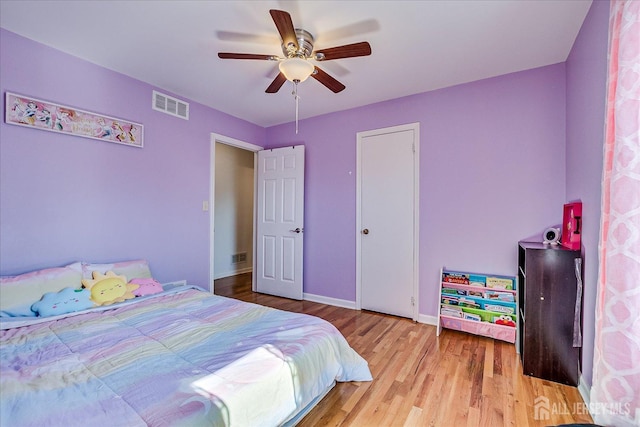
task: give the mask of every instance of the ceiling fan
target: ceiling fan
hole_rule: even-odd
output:
[[[286,80],[292,81],[297,89],[297,84],[304,81],[310,76],[335,93],[341,92],[346,87],[337,80],[313,64],[310,60],[323,61],[371,55],[371,48],[369,42],[361,42],[313,51],[314,39],[312,35],[304,29],[294,28],[290,14],[286,11],[271,9],[270,14],[281,37],[283,57],[271,55],[219,52],[218,57],[222,59],[237,59],[258,60],[279,61],[279,73],[266,90],[266,93],[277,93]]]

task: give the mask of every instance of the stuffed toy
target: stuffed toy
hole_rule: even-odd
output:
[[[509,316],[507,315],[500,315],[499,318],[496,318],[495,321],[496,324],[510,326],[515,327],[516,325],[515,321]]]
[[[69,313],[86,309],[94,306],[94,302],[90,300],[91,293],[85,289],[75,289],[71,287],[67,287],[57,292],[50,292],[46,293],[42,296],[41,300],[31,305],[31,310],[41,317],[45,317],[59,315]]]
[[[159,282],[152,278],[135,278],[128,283],[139,285],[138,289],[134,290],[133,293],[136,297],[150,295],[158,293],[163,291],[162,285]]]
[[[91,300],[98,305],[109,305],[118,302],[122,302],[126,300],[135,298],[135,294],[131,293],[139,287],[135,284],[128,284],[125,276],[119,276],[109,270],[105,275],[95,270],[92,274],[93,280],[87,279],[82,280],[83,287],[89,290],[91,294]]]

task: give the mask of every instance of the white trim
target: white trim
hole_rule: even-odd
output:
[[[264,150],[264,148],[260,146],[229,137],[224,136],[219,134],[211,133],[211,139],[212,143],[217,142],[232,146],[250,151],[256,152],[259,151]]]
[[[215,133],[211,133],[210,138],[210,178],[209,201],[209,227],[210,231],[209,236],[209,280],[208,289],[212,294],[214,291],[214,282],[215,278],[214,263],[215,219],[215,147],[216,143],[220,143],[254,152],[254,190],[256,184],[255,175],[256,157],[255,153],[265,148],[236,139]],[[255,264],[255,216],[256,212],[255,205],[256,197],[254,192],[254,209],[253,216],[254,230],[253,232],[254,250],[252,259],[254,264],[249,269],[255,272],[255,268],[253,268]],[[255,283],[255,277],[252,277],[252,282]]]
[[[355,307],[357,310],[361,310],[361,242],[361,232],[362,228],[361,215],[361,175],[362,171],[361,160],[361,137],[360,133],[357,133],[356,138],[356,223],[355,227],[356,245],[356,273],[355,277],[356,283],[356,296]]]
[[[414,310],[414,320],[418,321],[420,316],[419,309],[420,298],[419,273],[420,260],[419,256],[420,240],[420,153],[420,125],[418,121],[410,126],[414,131],[414,216],[413,220],[414,224],[414,293],[415,297]]]
[[[595,419],[595,414],[591,413],[590,408],[591,408],[590,403],[590,391],[591,387],[585,380],[583,375],[580,375],[579,380],[578,386],[578,390],[586,406],[589,410],[592,419]]]
[[[356,309],[355,304],[353,301],[339,299],[318,295],[303,293],[303,299],[309,301],[334,306],[350,309]]]
[[[363,138],[371,136],[404,131],[413,130],[414,134],[414,217],[413,221],[414,233],[414,240],[413,261],[414,275],[413,294],[415,299],[412,317],[413,321],[419,321],[419,246],[420,242],[419,237],[419,209],[420,201],[419,197],[420,193],[419,186],[420,152],[420,123],[417,122],[408,124],[360,132],[356,135],[356,231],[356,303],[355,309],[361,309],[361,290],[362,285],[361,268],[361,235],[360,231],[362,226],[361,221],[361,175],[362,171],[361,158],[361,146]]]
[[[438,317],[436,316],[429,315],[419,314],[417,322],[421,323],[436,326],[437,326],[438,322]]]

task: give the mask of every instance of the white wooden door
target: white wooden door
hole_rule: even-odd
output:
[[[359,254],[360,272],[359,276],[361,308],[411,318],[417,320],[417,224],[417,173],[416,150],[417,124],[358,133],[359,189]]]
[[[257,172],[256,242],[256,290],[260,292],[300,300],[303,294],[303,264],[304,164],[304,145],[258,151]]]

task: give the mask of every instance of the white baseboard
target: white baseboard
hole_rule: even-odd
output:
[[[352,309],[356,310],[356,305],[354,301],[345,300],[328,297],[314,294],[304,293],[303,295],[303,299],[309,301],[314,302],[345,308]],[[419,323],[427,324],[436,326],[438,321],[438,316],[424,315],[420,314],[418,320]]]
[[[334,306],[351,309],[356,309],[355,302],[352,301],[339,299],[306,293],[303,294],[303,299],[313,302],[321,303]]]
[[[590,403],[590,391],[591,387],[585,380],[582,374],[579,376],[578,390],[587,408],[591,408]],[[594,418],[594,414],[590,414],[593,418]]]
[[[437,326],[438,322],[438,317],[436,316],[419,314],[418,321],[420,323],[436,326]]]

